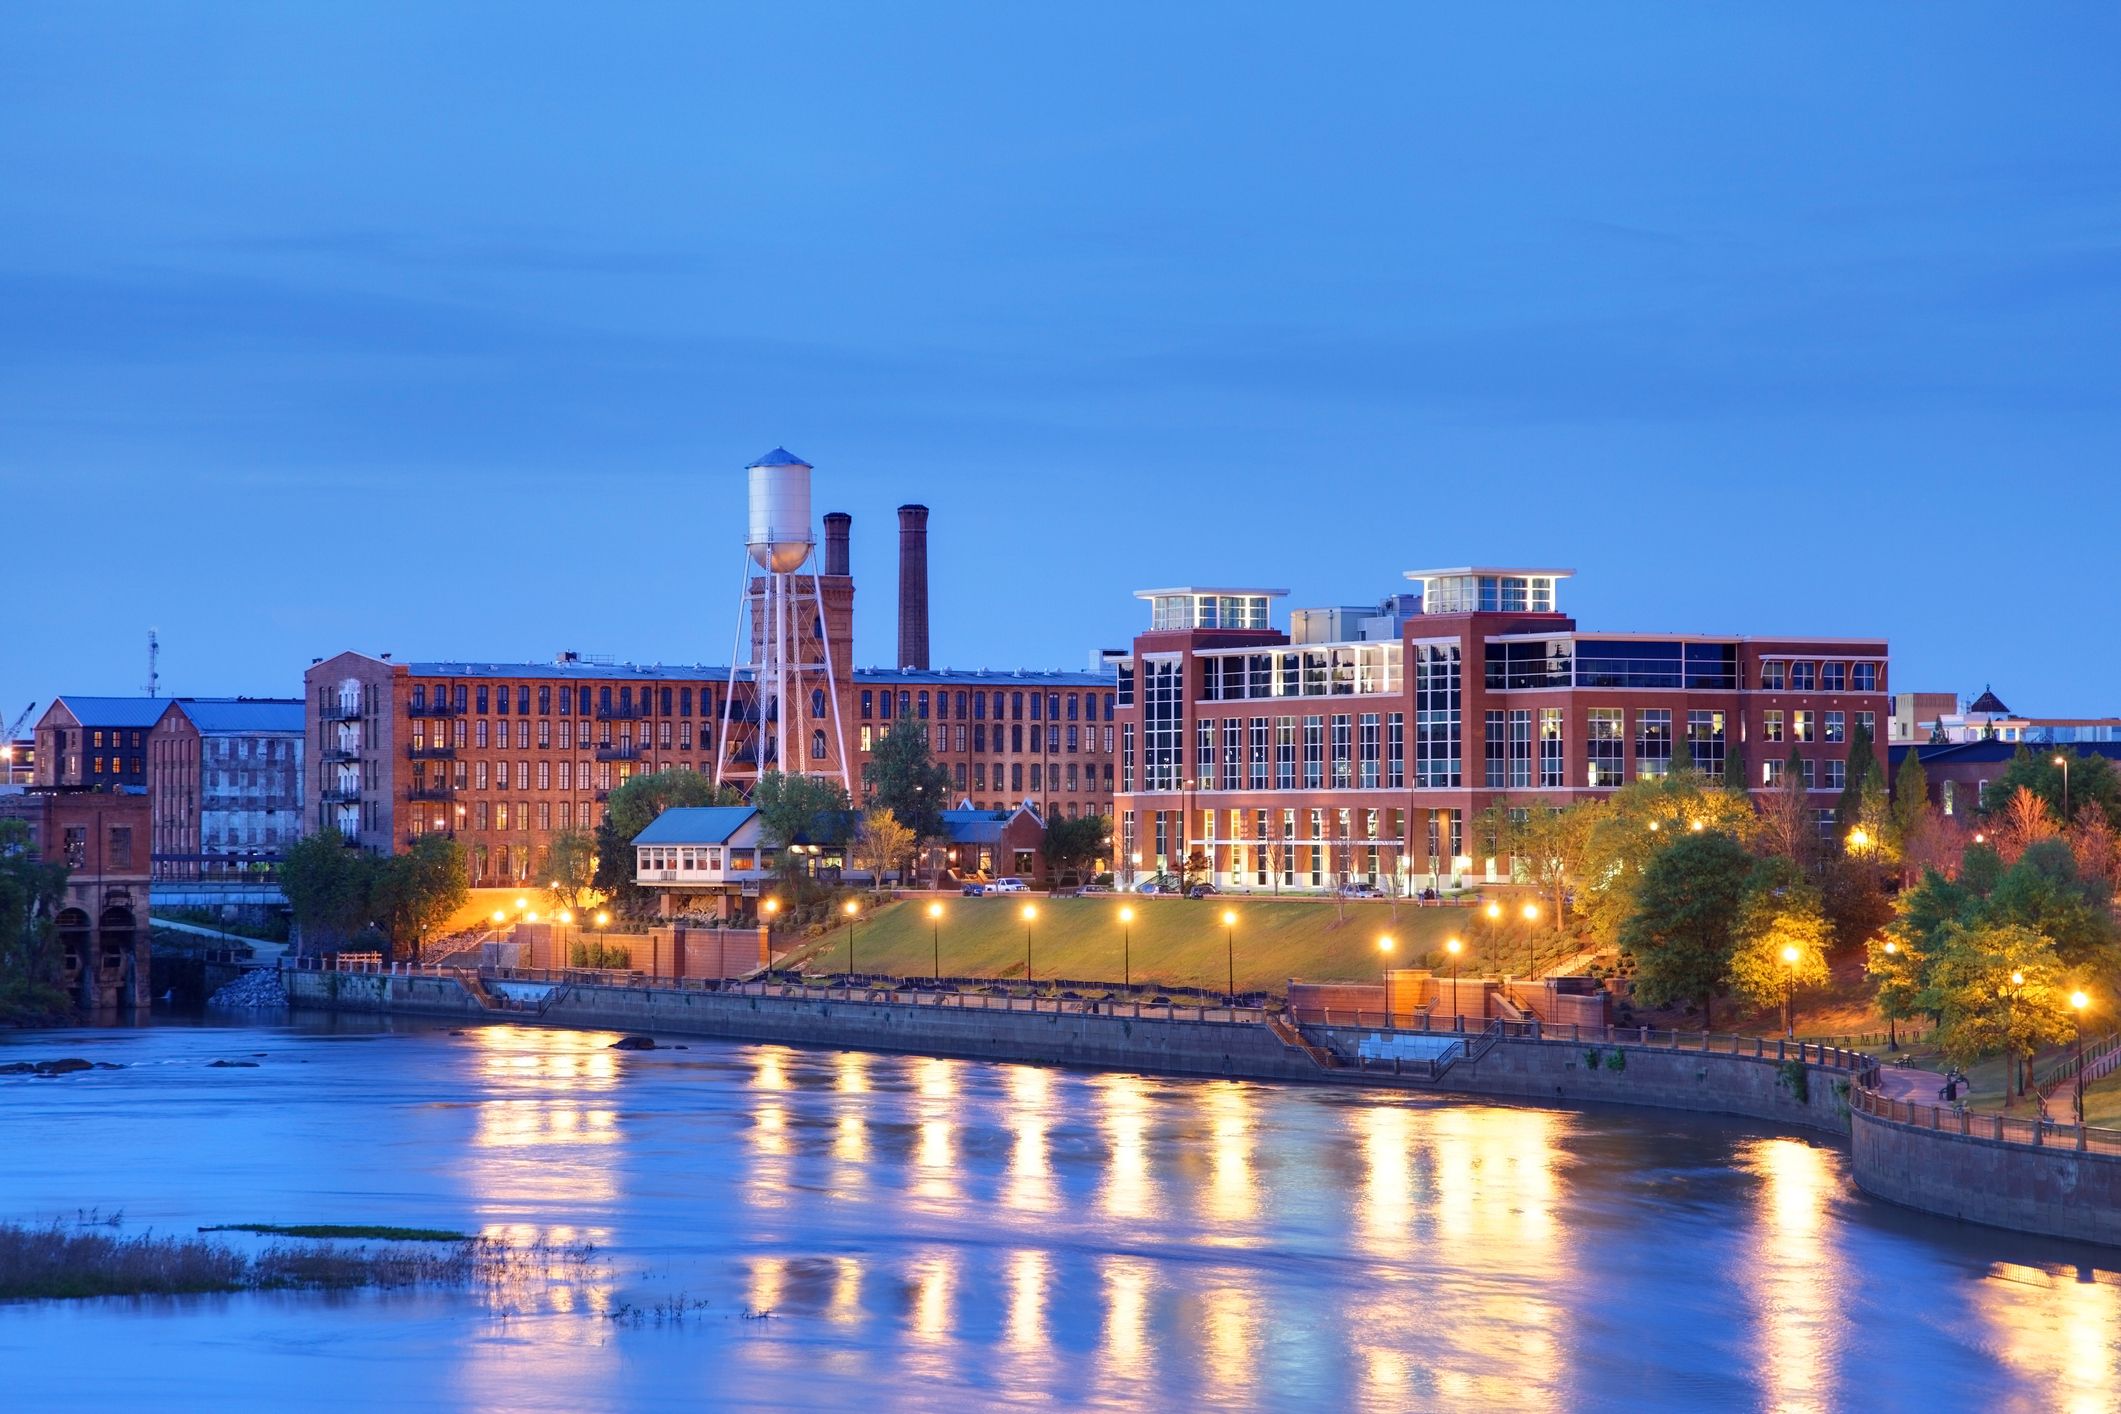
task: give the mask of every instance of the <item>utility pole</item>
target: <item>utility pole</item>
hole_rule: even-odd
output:
[[[148,633],[148,680],[144,687],[147,697],[154,698],[158,696],[159,675],[158,670],[159,647],[157,630],[151,627]]]

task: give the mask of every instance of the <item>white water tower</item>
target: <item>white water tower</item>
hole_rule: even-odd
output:
[[[739,674],[746,674],[752,704],[750,742],[755,776],[773,768],[789,774],[817,773],[826,763],[802,756],[802,742],[829,726],[837,743],[836,767],[826,767],[851,792],[852,786],[817,573],[798,574],[810,562],[815,542],[811,527],[810,464],[779,447],[747,466],[748,491],[745,590],[741,597],[738,645],[749,639],[749,656],[732,652],[730,690],[725,694],[722,745],[715,758],[718,785],[730,753],[730,707],[745,688]]]
[[[811,466],[783,448],[776,448],[746,469],[749,487],[747,548],[753,561],[763,570],[776,575],[794,573],[808,558],[812,550],[810,480]]]

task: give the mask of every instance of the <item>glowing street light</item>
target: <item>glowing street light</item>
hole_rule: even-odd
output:
[[[514,907],[517,912],[522,912],[527,909],[528,905],[527,899],[520,897],[514,901]]]
[[[2090,1004],[2090,998],[2082,989],[2072,991],[2069,999],[2075,1026],[2075,1041],[2076,1061],[2074,1083],[2075,1120],[2078,1129],[2077,1142],[2079,1148],[2085,1147],[2085,1080],[2083,1034],[2083,1017]]]
[[[1789,967],[1786,992],[1786,1038],[1794,1038],[1794,995],[1796,971],[1801,954],[1794,945],[1786,945],[1782,951],[1782,958]]]
[[[492,915],[492,921],[496,924],[504,923],[506,919],[506,915],[505,911],[496,909]]]
[[[599,928],[603,928],[608,926],[611,920],[609,912],[599,911],[595,916],[594,923]]]
[[[1889,1027],[1889,1051],[1897,1051],[1897,1018],[1889,1013],[1888,1017]],[[1887,939],[1882,950],[1890,957],[1897,957],[1900,950],[1897,940]]]
[[[1027,986],[1032,984],[1033,978],[1032,947],[1033,925],[1038,913],[1035,904],[1025,903],[1020,912],[1025,925],[1026,953],[1026,976]]]
[[[1226,930],[1227,993],[1228,1005],[1235,1005],[1234,966],[1234,925],[1236,921],[1236,915],[1233,910],[1225,910],[1222,915],[1222,921]]]
[[[557,921],[563,924],[571,925],[574,921],[574,916],[571,910],[562,910],[557,917]]]
[[[1851,830],[1847,839],[1848,846],[1853,850],[1862,850],[1868,848],[1871,842],[1871,838],[1866,829],[1859,825]]]
[[[1648,823],[1648,831],[1652,833],[1656,833],[1660,831],[1661,825],[1659,821],[1653,820]]]
[[[1698,833],[1705,830],[1705,823],[1702,819],[1696,818],[1691,821],[1689,827],[1690,831]]]
[[[1454,1014],[1458,1019],[1454,1024],[1458,1029],[1462,1029],[1462,1015],[1459,1010],[1458,976],[1459,958],[1463,948],[1463,942],[1454,936],[1446,940],[1445,947],[1451,962],[1452,994],[1452,1006]]]
[[[1502,916],[1502,908],[1498,902],[1490,902],[1486,907],[1486,915],[1491,920],[1499,920]]]
[[[1131,924],[1134,919],[1134,911],[1131,906],[1121,906],[1118,915],[1123,927],[1123,988],[1131,988]]]
[[[934,954],[934,977],[939,983],[940,977],[939,925],[943,912],[943,908],[941,902],[933,901],[928,905],[927,912],[931,922],[931,935]]]
[[[854,935],[859,906],[855,900],[848,899],[842,907],[847,920],[847,935],[848,957],[847,973],[851,979],[854,972]]]
[[[2065,755],[2058,753],[2052,759],[2053,764],[2062,770],[2062,819],[2065,826],[2070,822],[2069,795],[2069,760]]]
[[[1379,937],[1378,945],[1380,952],[1389,955],[1394,951],[1396,945],[1394,939],[1388,935]]]
[[[1522,917],[1529,922],[1536,921],[1540,916],[1540,910],[1538,904],[1527,902],[1522,909]]]

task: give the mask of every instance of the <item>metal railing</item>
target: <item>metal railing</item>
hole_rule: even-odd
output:
[[[1878,1092],[1867,1074],[1850,1087],[1850,1108],[1884,1121],[1921,1130],[2004,1143],[2121,1155],[2121,1131],[2038,1119],[2017,1118],[1993,1112],[1973,1112],[1964,1105],[1943,1106],[1888,1098]]]

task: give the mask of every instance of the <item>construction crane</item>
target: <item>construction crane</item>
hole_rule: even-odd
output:
[[[0,735],[0,784],[13,784],[15,765],[15,743],[16,737],[34,710],[36,704],[32,700]]]

